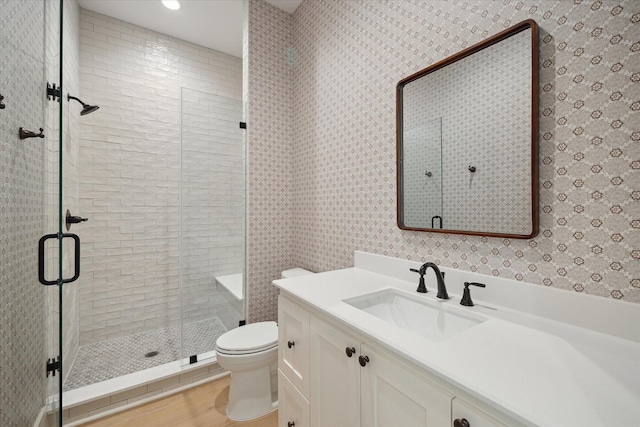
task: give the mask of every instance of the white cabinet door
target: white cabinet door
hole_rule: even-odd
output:
[[[416,371],[404,366],[396,360],[389,359],[366,345],[362,345],[362,356],[370,359],[361,370],[361,425],[369,427],[395,427],[402,426],[421,427],[426,426],[435,427],[451,426],[451,402],[454,395],[427,379]]]
[[[310,314],[306,310],[287,299],[279,295],[278,304],[278,332],[279,338],[278,347],[279,358],[278,367],[306,398],[309,396],[309,323]]]
[[[452,417],[455,422],[456,419],[461,420],[466,419],[470,427],[507,427],[508,424],[512,426],[517,425],[513,422],[506,424],[502,422],[485,412],[458,397],[453,400],[452,409]],[[500,416],[502,415],[498,414],[496,415]],[[464,425],[462,422],[460,425]]]
[[[358,358],[361,342],[311,315],[310,326],[310,352],[311,356],[310,367],[310,380],[311,427],[349,427],[360,426],[360,367],[358,363]]]
[[[279,395],[278,408],[278,427],[309,427],[309,404],[306,400],[289,380],[279,370],[278,375],[278,390]]]

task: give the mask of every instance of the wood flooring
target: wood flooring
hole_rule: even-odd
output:
[[[182,392],[91,422],[81,425],[85,427],[239,427],[277,427],[277,411],[255,420],[244,422],[240,422],[229,420],[225,413],[228,397],[230,375],[225,377]]]

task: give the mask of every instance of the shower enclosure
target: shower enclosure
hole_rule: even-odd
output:
[[[242,287],[245,254],[244,225],[244,132],[239,125],[242,119],[242,102],[197,90],[180,87],[178,109],[168,111],[167,116],[175,115],[178,139],[148,142],[155,130],[151,125],[143,137],[119,143],[87,130],[83,137],[84,123],[80,126],[79,211],[90,220],[77,226],[82,242],[82,275],[78,281],[80,322],[79,349],[64,383],[64,390],[68,391],[184,358],[201,360],[213,356],[217,336],[239,325],[244,316],[244,291]],[[103,91],[88,92],[93,102],[108,104],[109,87]],[[242,284],[237,294],[227,288],[224,278],[236,274]],[[110,107],[106,104],[85,127],[92,128],[110,120],[98,117],[101,112],[109,113]]]
[[[184,52],[196,57],[188,64],[191,71],[217,55],[203,50],[198,58],[192,45],[141,29],[140,48],[147,53],[138,62],[127,59],[122,51],[98,43],[107,27],[126,25],[82,10],[76,0],[0,0],[0,15],[7,18],[0,31],[0,131],[1,222],[0,295],[2,306],[0,361],[4,378],[0,395],[0,426],[33,425],[48,409],[50,425],[62,425],[66,395],[103,381],[114,381],[132,373],[169,362],[198,363],[213,357],[216,338],[245,319],[245,134],[240,86],[220,91],[218,82],[172,68],[163,77],[144,60],[166,65]],[[138,73],[136,78],[105,76],[115,66]],[[229,68],[240,62],[224,58]]]

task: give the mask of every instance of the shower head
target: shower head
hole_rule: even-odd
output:
[[[72,96],[69,93],[66,99],[70,100],[72,99],[77,101],[82,104],[83,108],[80,114],[83,116],[91,113],[99,109],[99,106],[91,105],[86,104],[76,97]]]

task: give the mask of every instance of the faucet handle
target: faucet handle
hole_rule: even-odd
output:
[[[419,283],[418,287],[416,291],[419,293],[427,293],[427,290],[425,285],[424,276],[425,272],[421,270],[410,268],[410,271],[417,273],[420,275]]]
[[[469,287],[471,285],[481,287],[486,287],[486,285],[481,283],[475,282],[464,282],[464,287],[463,296],[460,302],[461,305],[466,306],[474,306],[474,304],[471,298]]]

